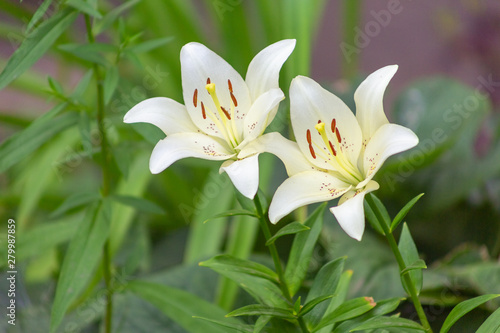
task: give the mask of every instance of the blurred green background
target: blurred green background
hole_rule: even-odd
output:
[[[135,0],[123,1],[85,1],[99,12],[93,14],[93,30],[98,46],[88,47],[83,14],[58,33],[53,44],[33,61],[17,79],[1,81],[0,101],[0,215],[4,226],[9,218],[17,220],[18,312],[20,324],[11,332],[47,332],[55,289],[68,243],[77,234],[86,211],[102,190],[101,137],[96,120],[95,68],[99,68],[104,83],[105,123],[111,158],[109,165],[111,195],[122,195],[113,201],[109,242],[115,275],[124,281],[139,277],[187,290],[227,310],[248,303],[248,296],[231,283],[196,263],[222,252],[269,262],[263,239],[257,229],[257,222],[248,217],[224,218],[202,223],[214,215],[237,206],[234,192],[226,174],[218,175],[218,163],[189,159],[177,162],[159,175],[151,175],[148,168],[149,155],[162,133],[151,124],[123,124],[123,115],[135,104],[149,97],[166,96],[182,102],[179,55],[180,48],[189,41],[200,41],[227,60],[243,76],[252,57],[269,44],[284,38],[297,38],[297,46],[281,72],[280,85],[287,96],[290,80],[298,74],[310,76],[339,96],[354,110],[353,92],[368,73],[389,64],[399,64],[399,70],[386,91],[385,109],[391,121],[412,128],[420,138],[419,147],[388,160],[377,178],[382,187],[377,193],[393,216],[408,200],[422,192],[426,194],[406,219],[416,243],[427,265],[422,296],[432,324],[438,327],[453,304],[474,295],[500,292],[500,120],[500,4],[496,1],[453,0],[433,2],[404,1],[251,0],[212,0],[184,1]],[[360,244],[341,233],[333,216],[327,213],[324,230],[309,271],[312,277],[321,265],[336,257],[348,255],[347,268],[354,270],[350,295],[380,298],[404,296],[393,259],[385,243],[370,228]],[[0,69],[23,41],[66,6],[75,8],[77,1],[53,1],[34,26],[29,22],[42,1],[0,0]],[[117,292],[114,322],[116,332],[185,332],[180,326],[132,294]],[[60,331],[75,326],[75,331],[94,332],[103,313],[101,269],[97,268],[82,294],[73,303]],[[261,189],[268,200],[287,175],[279,160],[265,153],[261,158]],[[454,332],[472,332],[499,303],[494,303],[472,312]],[[290,137],[287,98],[268,131],[278,131]],[[0,266],[6,267],[6,229],[1,230]],[[284,238],[277,244],[284,259],[292,238]],[[281,221],[281,225],[304,216],[303,210]],[[402,314],[411,317],[411,310],[403,303]],[[3,275],[0,286],[7,286]]]

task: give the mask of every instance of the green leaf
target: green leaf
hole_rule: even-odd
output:
[[[184,204],[180,204],[179,207],[186,223],[190,223],[190,231],[185,251],[184,262],[189,263],[196,263],[213,255],[220,253],[225,235],[226,231],[226,220],[220,220],[205,224],[203,223],[207,218],[226,211],[230,209],[234,199],[232,183],[228,180],[227,181],[215,170],[211,170],[200,193],[214,193],[209,197],[203,195],[204,200],[198,200],[197,206],[193,200],[191,205]]]
[[[262,304],[274,307],[286,308],[288,304],[280,288],[273,282],[266,278],[248,274],[242,274],[241,272],[227,269],[218,265],[216,265],[211,267],[213,270],[237,283],[240,287],[246,291],[258,302]]]
[[[241,209],[237,209],[233,210],[229,210],[225,212],[217,214],[209,218],[202,223],[206,223],[212,220],[219,218],[237,216],[248,216],[257,217],[257,215],[253,212]]]
[[[51,4],[53,0],[44,0],[43,2],[38,8],[33,15],[33,16],[28,24],[26,28],[26,33],[29,34],[38,21],[42,18]]]
[[[70,210],[77,207],[89,204],[90,203],[96,201],[100,199],[100,194],[93,192],[78,192],[71,195],[63,201],[61,205],[54,211],[50,214],[49,218],[56,218],[61,216]]]
[[[52,307],[50,329],[51,333],[56,331],[70,305],[78,296],[87,284],[92,276],[94,270],[100,260],[103,246],[108,237],[111,211],[108,201],[105,201],[100,204],[96,204],[91,207],[82,221],[77,233],[71,241],[63,262],[56,290],[54,302]]]
[[[368,320],[362,324],[351,330],[352,332],[366,330],[384,328],[399,328],[412,329],[419,332],[425,330],[421,325],[415,322],[408,319],[395,317],[375,317]]]
[[[43,144],[56,135],[77,123],[78,118],[78,114],[73,112],[64,114],[55,118],[56,115],[68,105],[64,103],[58,105],[48,112],[31,123],[29,127],[13,135],[4,141],[0,146],[0,172],[3,172],[12,166],[16,164],[39,148]]]
[[[295,295],[306,275],[311,257],[323,225],[323,215],[326,204],[321,204],[311,215],[304,224],[304,225],[312,229],[311,230],[297,234],[294,239],[285,271],[284,278],[286,280],[289,290],[291,296]]]
[[[391,224],[391,219],[388,213],[386,208],[379,198],[374,194],[370,192],[370,196],[373,200],[374,205],[376,206],[371,208],[378,211],[378,212],[381,216],[383,220],[384,221],[379,221],[379,223],[385,223],[388,229],[389,228]],[[373,212],[376,213],[376,211]]]
[[[260,316],[255,323],[253,333],[260,333],[262,330],[272,318],[271,316]]]
[[[409,211],[424,194],[425,193],[421,193],[408,202],[405,206],[401,209],[393,220],[390,226],[390,232],[394,231],[397,227],[403,220]]]
[[[165,214],[165,210],[154,202],[148,200],[143,198],[126,195],[113,195],[108,198],[127,206],[133,207],[139,211],[155,214]]]
[[[124,11],[140,2],[140,0],[132,0],[122,4],[119,6],[114,8],[110,11],[104,15],[103,19],[95,23],[94,34],[97,35],[105,31],[113,24],[123,11]]]
[[[236,273],[246,274],[266,279],[270,281],[278,283],[279,279],[278,275],[274,271],[263,265],[258,263],[247,260],[237,258],[230,255],[218,255],[206,261],[198,263],[201,266],[208,267],[217,271],[225,270],[226,271],[230,271]]]
[[[320,329],[324,327],[350,319],[354,318],[363,314],[369,311],[376,306],[376,304],[371,297],[360,297],[350,300],[346,301],[339,306],[332,312],[324,317],[320,322],[313,330],[312,332],[316,332]]]
[[[324,265],[315,276],[312,286],[306,298],[306,305],[321,296],[326,295],[331,295],[335,294],[343,271],[346,257],[342,257],[334,260]],[[317,307],[310,313],[306,316],[304,318],[308,326],[313,327],[319,323],[325,312],[329,304],[322,304]]]
[[[493,312],[479,328],[476,332],[477,333],[490,333],[497,332],[500,327],[500,308],[499,308],[494,312]]]
[[[80,59],[104,66],[108,66],[108,62],[106,58],[101,53],[109,53],[116,52],[117,48],[113,45],[102,43],[93,43],[83,44],[71,43],[67,44],[59,45],[57,48],[72,55]]]
[[[314,309],[317,305],[327,300],[332,298],[335,295],[331,294],[333,295],[326,295],[317,297],[306,303],[300,311],[298,316],[302,316],[308,313]]]
[[[111,66],[106,69],[103,86],[104,94],[104,101],[106,106],[110,101],[115,91],[118,84],[119,79],[119,75],[118,68],[115,66]]]
[[[132,281],[127,284],[126,289],[132,292],[155,306],[167,316],[183,327],[186,331],[194,333],[233,333],[233,329],[228,329],[208,324],[204,321],[198,319],[198,317],[220,321],[224,320],[225,311],[191,293],[164,285],[150,282],[140,281]],[[229,318],[225,320],[232,324],[243,324],[235,318]]]
[[[228,317],[242,316],[267,315],[287,319],[292,319],[296,318],[290,309],[280,308],[258,304],[254,304],[252,305],[245,306],[231,312],[226,315]]]
[[[11,57],[0,75],[0,89],[2,89],[15,79],[34,64],[51,46],[66,29],[72,25],[78,15],[78,13],[71,9],[65,9],[56,14],[36,28],[21,44]]]
[[[407,267],[414,263],[418,263],[419,258],[418,251],[414,242],[412,238],[408,227],[406,223],[404,223],[398,246],[405,263]],[[423,281],[423,274],[421,269],[412,269],[405,274],[409,274],[410,277],[417,291],[417,294],[419,294],[422,287]],[[402,274],[402,283],[405,290],[409,295],[410,293]]]
[[[476,297],[472,299],[467,300],[460,303],[456,306],[452,310],[447,317],[441,328],[440,333],[444,333],[448,332],[453,325],[455,323],[466,314],[472,310],[488,301],[489,301],[495,298],[500,297],[500,294],[490,294],[488,295],[484,295]],[[494,330],[490,330],[487,332],[494,332]]]
[[[175,38],[171,37],[164,37],[162,38],[155,39],[147,41],[146,41],[137,45],[128,47],[127,50],[136,53],[143,53],[151,51],[170,42]]]
[[[80,99],[87,89],[90,84],[93,74],[93,69],[89,69],[81,79],[73,92],[70,96],[71,98],[76,99]]]
[[[374,211],[373,212],[372,208],[369,203],[365,200],[364,203],[365,215],[372,228],[380,234],[385,236],[385,234],[382,228],[379,223]]]
[[[343,304],[346,299],[349,289],[350,281],[353,273],[352,270],[347,270],[341,274],[340,279],[337,285],[334,295],[331,300],[326,310],[323,315],[320,319],[324,318],[330,314],[342,304]],[[333,323],[317,331],[317,333],[331,333],[333,327]],[[319,323],[319,320],[313,319],[315,323],[314,325],[308,322],[307,324],[310,330]]]
[[[266,242],[266,246],[268,246],[272,244],[280,237],[286,235],[294,234],[299,233],[303,231],[309,230],[311,229],[307,226],[299,222],[293,222],[288,224],[279,230]]]
[[[84,0],[66,0],[65,4],[74,8],[84,13],[94,17],[98,19],[102,19],[102,16],[98,10],[96,9],[86,1]]]
[[[81,218],[79,215],[75,215],[50,223],[44,223],[33,228],[33,229],[23,232],[23,237],[19,238],[16,245],[17,250],[16,253],[16,259],[20,261],[39,255],[56,246],[70,240],[78,229],[79,223],[76,219]]]
[[[238,324],[231,323],[226,321],[207,318],[195,316],[192,318],[204,320],[222,327],[229,328],[233,329],[239,332],[245,332],[252,333],[254,328],[250,325]]]
[[[405,274],[410,271],[417,269],[426,269],[427,267],[425,261],[421,259],[418,259],[413,263],[405,268],[404,270],[400,272],[401,276]]]

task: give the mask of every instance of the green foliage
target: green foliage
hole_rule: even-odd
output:
[[[75,20],[79,13],[68,9],[57,13],[48,20],[44,22],[34,30],[32,32],[21,45],[12,56],[3,70],[0,74],[0,89],[2,89],[33,65],[51,46],[57,39]]]
[[[489,150],[481,156],[476,148],[487,126],[494,133],[500,124],[483,89],[470,87],[449,78],[427,78],[410,84],[397,97],[390,119],[414,129],[420,140],[420,146],[386,162],[377,176],[381,187],[371,205],[365,202],[365,216],[378,235],[367,231],[359,244],[337,230],[330,213],[323,224],[324,204],[306,218],[273,226],[269,237],[258,234],[258,219],[265,220],[273,190],[286,176],[273,156],[260,155],[259,211],[253,202],[234,190],[228,176],[219,174],[216,163],[188,160],[179,162],[158,175],[150,175],[147,164],[152,148],[165,134],[151,124],[123,124],[123,116],[133,105],[151,96],[165,96],[183,102],[179,53],[182,44],[200,40],[230,62],[244,78],[246,67],[258,50],[282,38],[297,38],[297,47],[281,71],[280,83],[287,99],[282,102],[273,126],[284,134],[290,131],[287,119],[290,80],[297,75],[310,75],[313,47],[327,1],[237,1],[132,0],[118,4],[107,0],[42,1],[38,7],[2,2],[0,8],[5,19],[0,24],[0,39],[16,49],[9,58],[1,58],[0,88],[6,96],[1,119],[0,168],[0,213],[16,220],[16,262],[23,277],[20,288],[31,301],[17,310],[23,332],[104,331],[136,332],[138,327],[148,332],[299,332],[340,333],[354,331],[391,332],[423,332],[421,324],[398,316],[412,298],[404,299],[407,282],[398,278],[409,276],[424,304],[453,307],[439,332],[446,332],[466,319],[479,333],[490,333],[499,329],[498,288],[500,281],[497,197],[500,151],[498,135],[489,135]],[[344,40],[352,40],[360,21],[361,2],[355,0],[342,8]],[[355,86],[359,54],[341,64],[347,90]],[[400,233],[398,247],[405,265],[399,268],[382,237]],[[7,268],[7,246],[1,246],[0,267]],[[354,90],[337,94],[351,104]],[[471,230],[458,223],[469,218],[475,226]],[[107,296],[114,301],[112,314],[106,308]],[[472,97],[478,103],[472,110],[466,106]],[[454,236],[461,232],[469,236],[464,240]],[[27,104],[10,103],[18,97]],[[440,226],[448,232],[430,232]],[[479,245],[459,245],[466,240]],[[443,240],[455,237],[451,246]],[[429,262],[429,269],[419,253]]]
[[[220,320],[224,317],[225,312],[212,304],[190,293],[167,286],[149,282],[141,281],[133,281],[127,284],[126,289],[153,304],[163,312],[167,316],[173,319],[183,327],[190,332],[210,333],[229,332],[234,332],[217,325],[207,324],[207,322],[198,318],[205,318],[209,320]],[[233,319],[228,319],[228,324],[234,324],[239,322]]]
[[[100,260],[100,253],[108,236],[111,216],[110,204],[107,200],[100,203],[92,205],[88,210],[84,218],[80,223],[78,230],[71,241],[63,263],[52,309],[52,318],[50,328],[50,332],[55,332],[69,307],[90,280],[93,272]]]
[[[316,209],[304,223],[311,230],[302,232],[296,235],[291,249],[289,258],[287,263],[284,277],[286,281],[291,295],[294,295],[298,290],[306,275],[311,257],[316,243],[323,225],[323,216],[325,205],[322,205]]]

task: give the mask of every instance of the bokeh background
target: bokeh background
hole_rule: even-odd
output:
[[[111,193],[144,200],[114,203],[110,237],[115,273],[126,280],[139,276],[190,291],[227,309],[250,301],[240,289],[196,263],[213,255],[224,252],[270,262],[256,222],[246,217],[205,221],[217,213],[238,205],[226,175],[217,175],[218,163],[189,159],[180,161],[159,175],[150,175],[147,164],[152,147],[163,136],[159,130],[148,124],[123,125],[123,116],[132,106],[148,97],[165,96],[182,102],[179,56],[180,48],[189,41],[200,41],[231,63],[243,76],[252,57],[267,45],[283,38],[297,38],[297,47],[281,72],[281,86],[287,95],[290,80],[297,75],[311,76],[355,109],[352,95],[358,84],[372,71],[392,63],[400,66],[386,93],[385,109],[391,121],[413,128],[422,143],[412,151],[390,158],[377,178],[382,187],[377,193],[393,217],[406,202],[420,193],[426,193],[406,219],[416,244],[429,269],[424,272],[423,296],[431,323],[438,328],[454,303],[482,293],[500,293],[500,276],[500,2],[492,0],[386,1],[299,1],[231,0],[165,1],[137,1],[99,1],[98,8],[103,15],[116,11],[114,19],[96,29],[98,42],[114,46],[93,51],[77,49],[75,43],[86,44],[84,17],[78,17],[37,62],[0,92],[0,213],[3,222],[12,217],[17,223],[19,254],[19,313],[23,327],[11,332],[45,332],[50,318],[50,307],[68,242],[77,234],[84,212],[101,189],[100,136],[96,126],[95,89],[83,85],[94,62],[101,65],[110,85],[106,106],[107,132],[113,155]],[[326,214],[324,230],[309,273],[312,277],[322,263],[347,254],[347,268],[354,270],[350,296],[394,297],[403,295],[394,261],[384,241],[370,228],[360,244],[342,234],[333,216]],[[125,292],[117,294],[116,332],[159,332],[166,326],[169,333],[185,331],[145,302]],[[42,1],[0,0],[0,69],[26,37],[28,23]],[[73,324],[83,332],[94,332],[103,313],[100,278],[103,274],[97,269],[83,296],[75,304],[64,324]],[[75,119],[51,134],[36,133],[31,141],[21,135],[36,119],[66,101],[63,113],[75,113]],[[261,156],[261,189],[268,200],[287,174],[279,161],[271,156]],[[499,304],[490,304],[471,313],[452,332],[472,332]],[[281,103],[279,116],[269,128],[289,136],[288,99]],[[284,238],[279,244],[280,254],[286,259],[292,238]],[[47,20],[59,10],[60,2],[54,1],[41,21]],[[404,316],[412,317],[411,306],[405,303],[399,309]],[[303,210],[284,219],[283,224],[305,216]]]

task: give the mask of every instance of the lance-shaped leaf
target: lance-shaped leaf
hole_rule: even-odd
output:
[[[278,238],[285,235],[296,234],[310,229],[309,227],[299,222],[293,222],[289,224],[288,224],[279,230],[270,238],[268,240],[265,245],[270,245],[274,243]]]
[[[461,318],[469,312],[488,301],[489,301],[500,296],[500,294],[490,294],[488,295],[484,295],[467,300],[462,302],[455,306],[446,319],[441,328],[440,333],[444,333],[448,332],[451,327]],[[487,332],[494,332],[494,330],[490,330],[492,331]]]
[[[41,24],[25,39],[11,57],[0,75],[0,89],[2,89],[15,79],[34,64],[51,46],[66,29],[72,25],[79,13],[71,9],[66,9],[59,12]]]
[[[339,258],[328,263],[321,268],[314,279],[313,284],[306,298],[306,305],[313,301],[312,300],[324,295],[332,295],[336,293],[337,289],[344,266],[345,261],[345,257]],[[312,312],[305,316],[306,324],[310,327],[316,326],[320,321],[329,305],[329,303],[324,303],[312,309]]]
[[[485,322],[480,326],[476,333],[484,333],[497,332],[500,327],[500,308],[499,308],[491,315],[487,318]]]
[[[292,309],[280,308],[259,304],[254,304],[242,307],[231,312],[226,315],[228,317],[242,316],[267,315],[287,319],[292,319],[296,318],[296,317],[291,310]]]
[[[403,318],[395,317],[377,317],[370,319],[362,324],[351,330],[351,332],[358,331],[383,328],[393,328],[410,329],[416,332],[423,332],[426,330],[419,324],[411,320]]]
[[[146,199],[132,196],[122,195],[114,195],[109,197],[112,200],[116,201],[120,203],[134,208],[140,211],[149,213],[158,214],[165,214],[165,210],[161,207],[155,203]]]
[[[89,281],[97,264],[99,263],[103,246],[109,234],[110,217],[111,213],[110,206],[108,201],[103,201],[102,203],[91,206],[81,224],[77,234],[75,235],[70,244],[63,262],[52,309],[51,317],[50,332],[55,332],[62,320],[64,315],[73,301],[74,302]]]
[[[409,211],[424,194],[423,192],[422,194],[420,194],[415,197],[410,201],[401,209],[393,220],[390,226],[390,228],[391,232],[395,230],[397,227],[403,220]]]
[[[213,216],[205,220],[203,223],[206,223],[212,220],[219,218],[229,217],[238,216],[248,216],[257,217],[257,216],[254,212],[242,209],[236,209],[234,210],[229,210]]]
[[[314,211],[304,224],[312,230],[302,232],[296,235],[293,242],[286,268],[284,277],[288,285],[289,291],[292,296],[297,292],[306,275],[314,248],[322,228],[323,220],[323,215],[325,204],[323,204]]]
[[[200,263],[200,266],[209,267],[218,272],[223,271],[230,271],[236,273],[245,274],[254,276],[266,279],[270,281],[278,283],[279,279],[278,275],[274,271],[263,265],[252,261],[237,258],[230,255],[218,255],[206,261]]]
[[[199,319],[199,317],[210,320],[223,321],[224,317],[225,311],[197,296],[182,290],[155,283],[142,281],[131,281],[125,288],[154,305],[168,317],[173,320],[189,332],[198,333],[232,333],[235,331],[231,328],[221,327],[220,325],[208,324],[206,321]],[[240,321],[234,318],[226,318],[227,324],[243,325]]]
[[[418,264],[419,257],[417,248],[412,238],[408,227],[405,222],[399,241],[398,246],[405,263],[408,268],[413,264],[416,263]],[[417,295],[419,293],[422,287],[423,279],[423,275],[422,270],[417,268],[405,271],[409,275],[417,291]],[[408,294],[410,294],[407,286],[405,281],[402,277],[402,283],[404,288]]]
[[[37,149],[55,135],[76,124],[79,116],[75,113],[66,113],[57,117],[55,116],[62,111],[68,104],[64,103],[58,105],[48,112],[34,121],[25,129],[13,135],[4,141],[0,146],[0,173],[6,170],[19,162]]]
[[[363,314],[369,311],[377,305],[371,297],[359,297],[345,302],[338,307],[331,313],[324,317],[320,322],[313,330],[312,332],[316,332],[320,329],[324,327],[350,319],[354,318]]]

